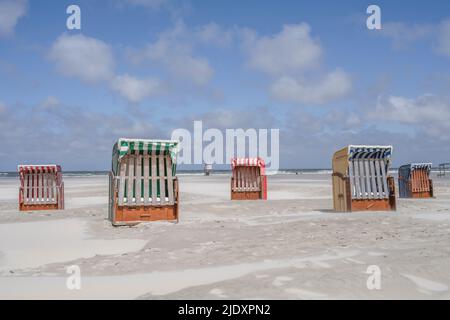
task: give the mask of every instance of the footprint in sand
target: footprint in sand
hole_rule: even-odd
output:
[[[297,288],[288,288],[284,290],[286,291],[285,292],[293,295],[297,298],[299,299],[303,299],[307,300],[312,299],[322,299],[327,297],[328,296],[324,294],[311,291]]]
[[[209,293],[218,297],[223,298],[227,298],[228,296],[224,294],[224,293],[221,289],[217,288],[211,289]]]
[[[272,283],[275,286],[279,287],[284,285],[286,283],[284,282],[292,281],[293,279],[289,277],[281,276],[277,277],[276,277]]]
[[[448,286],[445,284],[433,281],[419,277],[407,274],[401,274],[405,277],[415,283],[418,288],[418,291],[425,294],[431,294],[434,292],[444,292],[448,291]]]

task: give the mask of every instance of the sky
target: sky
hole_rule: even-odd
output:
[[[193,132],[193,120],[202,120],[204,129],[279,129],[280,141],[279,159],[281,168],[330,168],[333,153],[349,144],[394,145],[393,166],[414,162],[450,163],[450,1],[260,1],[126,0],[71,1],[35,0],[0,0],[0,171],[14,171],[20,163],[59,163],[66,170],[110,170],[112,146],[120,137],[170,139],[173,129],[184,128]],[[377,4],[381,10],[381,30],[369,30],[366,25],[367,6]],[[66,25],[68,6],[74,4],[81,8],[81,30],[69,30]]]

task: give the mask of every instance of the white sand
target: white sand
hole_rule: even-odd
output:
[[[330,299],[425,298],[450,299],[450,179],[435,179],[436,200],[398,200],[398,212],[354,213],[332,213],[330,175],[282,175],[269,177],[269,201],[229,201],[229,176],[180,176],[181,200],[181,223],[160,222],[143,224],[134,227],[113,228],[106,219],[107,209],[108,180],[106,176],[78,177],[65,177],[66,195],[66,211],[20,213],[17,209],[18,179],[0,178],[0,298],[52,298],[63,299],[82,298],[131,299],[135,298],[156,299],[179,298],[208,299],[250,299],[254,298],[281,299]],[[66,267],[74,264],[81,267],[82,290],[68,290]],[[366,268],[375,264],[381,269],[381,290],[368,290]]]
[[[108,255],[140,250],[147,242],[143,240],[129,240],[125,239],[107,240],[89,239],[86,235],[86,221],[71,219],[62,220],[38,222],[16,223],[0,224],[0,251],[3,255],[0,259],[0,271],[7,270],[37,267],[45,264],[68,261],[79,258],[89,258],[99,254]]]

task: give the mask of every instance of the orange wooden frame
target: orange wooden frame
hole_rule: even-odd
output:
[[[261,190],[259,191],[234,191],[233,189],[234,183],[234,179],[232,176],[231,181],[230,187],[231,193],[231,200],[267,200],[267,176],[263,175],[264,176],[260,176],[261,180]]]
[[[131,225],[137,224],[142,222],[159,221],[179,221],[179,193],[178,180],[175,176],[173,181],[174,185],[174,193],[175,203],[172,205],[151,205],[145,206],[141,205],[127,206],[128,205],[120,206],[118,204],[118,192],[113,187],[114,197],[112,207],[113,211],[111,221],[114,226]]]
[[[338,173],[334,173],[333,176],[337,177],[344,180],[345,186],[345,190],[346,194],[342,195],[346,200],[347,212],[364,211],[396,211],[395,183],[394,178],[390,176],[386,178],[387,180],[389,191],[389,197],[386,199],[352,199],[351,194],[351,188],[350,181],[349,177],[345,177]]]

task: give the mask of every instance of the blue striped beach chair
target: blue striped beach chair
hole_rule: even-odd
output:
[[[399,198],[432,198],[434,195],[433,186],[433,182],[430,178],[430,172],[432,167],[432,163],[412,163],[400,167],[398,172],[399,194]]]
[[[394,179],[389,174],[393,146],[352,146],[352,145],[339,150],[334,154],[332,163],[333,171],[332,179],[333,181],[333,202],[335,211],[381,211],[396,210],[395,188]]]

